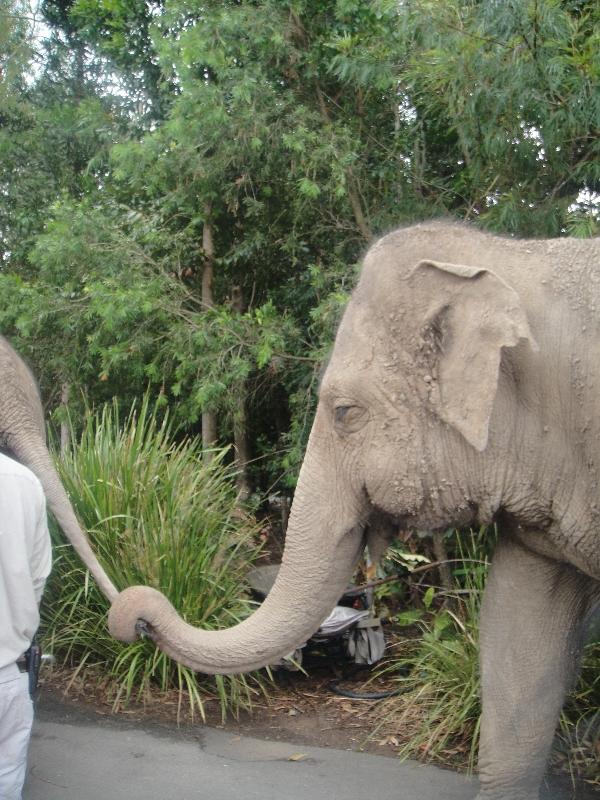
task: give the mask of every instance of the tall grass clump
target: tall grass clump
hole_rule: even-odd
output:
[[[245,576],[258,553],[256,523],[238,511],[233,477],[223,463],[223,452],[215,452],[211,460],[203,459],[197,440],[174,441],[167,421],[161,422],[145,400],[137,412],[133,410],[122,423],[116,404],[106,405],[98,414],[88,414],[79,441],[58,462],[59,472],[80,520],[99,559],[118,589],[142,583],[161,590],[188,623],[207,629],[229,627],[249,615],[251,605],[245,593]],[[43,604],[43,623],[46,646],[68,662],[99,667],[111,680],[116,706],[132,697],[143,699],[154,689],[178,689],[180,706],[186,696],[192,713],[196,710],[203,714],[203,697],[208,693],[219,697],[222,713],[249,706],[258,679],[241,676],[205,678],[172,661],[147,640],[125,645],[111,638],[106,627],[108,603],[56,526],[52,525],[55,562]]]

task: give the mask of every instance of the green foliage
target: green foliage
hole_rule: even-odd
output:
[[[101,98],[101,87],[81,75],[83,54],[66,50],[61,46],[45,64],[36,81],[31,83],[28,63],[21,65],[19,102],[8,103],[0,117],[0,262],[23,275],[29,275],[31,271],[27,261],[36,236],[42,232],[51,206],[61,198],[75,199],[92,193],[103,177],[107,152],[119,136],[120,118],[113,96],[105,92]]]
[[[132,233],[121,220],[123,210],[116,207],[98,209],[87,203],[73,203],[66,200],[54,206],[54,217],[30,254],[30,263],[36,276],[25,278],[13,273],[0,273],[0,280],[4,301],[0,308],[0,326],[34,363],[46,397],[55,403],[61,386],[86,387],[90,397],[97,402],[117,395],[127,402],[143,393],[156,371],[155,366],[161,355],[156,343],[168,333],[171,317],[166,309],[172,290],[168,277],[157,270],[139,232]]]
[[[97,414],[88,416],[81,438],[57,465],[79,517],[100,560],[118,589],[145,583],[162,591],[189,623],[209,630],[231,626],[249,614],[251,605],[244,595],[245,576],[258,552],[256,525],[247,516],[240,521],[233,478],[223,466],[223,452],[218,452],[210,462],[202,459],[197,441],[174,442],[167,422],[150,410],[147,400],[122,423],[116,404],[107,405]],[[140,640],[131,645],[122,645],[109,636],[106,626],[108,604],[56,527],[52,528],[55,562],[43,606],[43,635],[51,651],[67,661],[99,666],[114,681],[116,704],[133,697],[140,698],[154,689],[176,689],[188,700],[191,710],[203,711],[203,696],[217,694],[223,712],[248,706],[261,684],[251,676],[203,678],[173,662],[149,642]]]
[[[436,146],[435,160],[446,164],[438,173],[454,197],[449,198],[453,205],[481,217],[489,228],[527,235],[560,235],[571,220],[586,211],[573,205],[581,190],[598,188],[598,138],[594,133],[600,121],[600,104],[597,88],[600,64],[597,58],[599,14],[597,4],[587,4],[579,11],[555,0],[497,3],[460,3],[455,0],[410,4],[404,14],[410,52],[404,75],[405,85],[425,129],[425,143]],[[447,132],[444,138],[440,135],[442,126]]]
[[[27,5],[19,0],[1,0],[0,7],[0,118],[4,120],[19,109],[25,87],[24,74],[31,62],[33,55],[33,21],[27,13],[28,9]]]
[[[221,442],[229,442],[237,420],[246,419],[253,456],[263,462],[253,476],[260,490],[278,482],[293,487],[312,416],[320,365],[328,355],[339,316],[354,282],[360,252],[373,234],[421,217],[450,213],[507,232],[588,236],[597,233],[598,151],[597,10],[593,3],[524,2],[507,4],[424,0],[406,5],[383,0],[366,4],[345,0],[208,2],[197,8],[184,0],[150,3],[45,0],[43,11],[51,30],[41,72],[27,81],[27,25],[20,20],[8,32],[21,48],[10,73],[12,112],[0,120],[0,219],[6,291],[0,309],[0,323],[41,370],[44,389],[67,383],[96,403],[115,395],[127,400],[148,388],[170,406],[175,423],[194,433],[204,411],[218,414]],[[214,309],[202,307],[203,235],[208,224],[214,237]]]

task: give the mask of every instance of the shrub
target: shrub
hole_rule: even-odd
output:
[[[175,442],[167,421],[160,422],[145,400],[138,412],[132,411],[122,425],[116,404],[107,405],[96,415],[88,414],[78,443],[58,463],[59,472],[98,558],[119,590],[134,584],[147,584],[163,591],[187,622],[210,630],[230,626],[248,615],[251,605],[244,592],[245,575],[258,554],[256,523],[239,511],[232,476],[223,463],[224,451],[215,452],[211,460],[203,459],[198,441]],[[141,699],[155,687],[178,690],[180,701],[187,694],[190,710],[204,714],[202,697],[208,692],[217,693],[223,713],[249,705],[258,679],[241,676],[204,678],[172,661],[147,640],[125,645],[111,638],[106,627],[108,604],[55,524],[51,525],[55,562],[43,605],[43,624],[46,646],[67,662],[97,666],[112,679],[116,705],[134,696]]]

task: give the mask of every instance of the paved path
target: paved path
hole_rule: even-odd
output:
[[[476,781],[437,768],[380,756],[330,749],[323,749],[255,739],[201,726],[187,731],[178,731],[162,726],[123,722],[122,718],[89,717],[63,706],[39,708],[31,744],[28,774],[23,800],[389,800],[470,800],[476,795]],[[587,800],[595,795],[554,789],[542,793],[549,800]]]

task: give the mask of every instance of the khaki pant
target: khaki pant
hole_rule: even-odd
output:
[[[33,709],[28,687],[28,674],[20,672],[15,663],[0,669],[0,800],[21,800],[21,793],[25,777],[27,753],[33,718]]]

